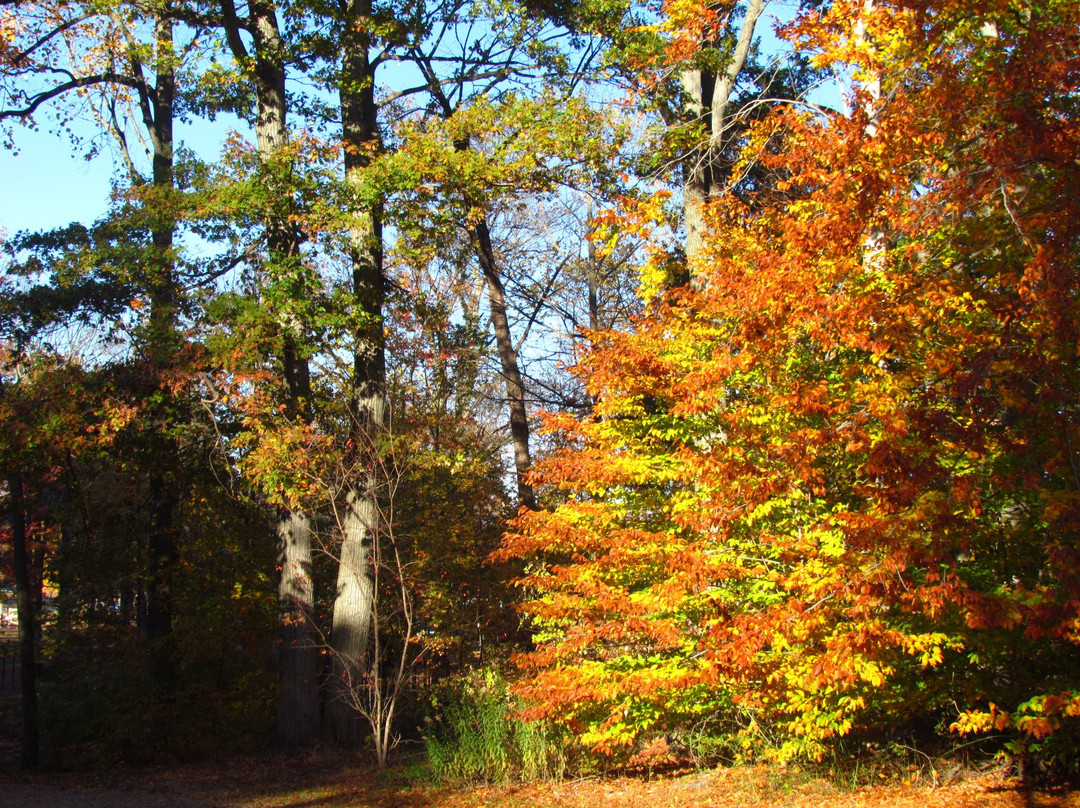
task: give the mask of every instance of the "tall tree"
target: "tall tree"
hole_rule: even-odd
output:
[[[724,3],[710,8],[688,26],[700,43],[699,49],[691,53],[679,74],[685,116],[690,122],[702,126],[705,136],[703,142],[683,158],[683,215],[686,238],[686,253],[691,273],[703,247],[707,228],[704,209],[710,199],[721,197],[730,178],[721,163],[722,154],[729,147],[735,128],[732,121],[733,92],[750,55],[758,22],[766,5],[766,0],[748,0],[740,20],[737,16],[737,3]],[[688,44],[690,31],[682,30],[677,38]],[[672,3],[668,14],[676,13],[677,3]]]
[[[916,716],[959,731],[1009,730],[1015,749],[1071,766],[1077,702],[1077,606],[1075,354],[1076,182],[1077,7],[1062,1],[1032,12],[991,14],[975,2],[859,2],[804,13],[788,32],[818,63],[855,77],[844,116],[785,106],[751,128],[743,155],[779,177],[705,209],[711,232],[696,264],[705,284],[658,296],[633,332],[601,334],[585,365],[597,408],[591,420],[554,419],[570,447],[543,463],[540,479],[568,495],[560,508],[521,517],[503,553],[528,559],[538,644],[524,689],[535,712],[584,727],[583,742],[614,753],[644,736],[710,718],[755,752],[772,736],[775,756],[822,755],[834,739],[858,729],[885,731],[880,716]]]
[[[351,338],[352,372],[348,394],[348,446],[356,457],[356,476],[346,487],[330,640],[333,654],[333,669],[330,682],[330,718],[332,731],[337,740],[355,742],[360,728],[348,694],[365,677],[372,635],[375,592],[371,552],[380,514],[377,452],[387,423],[386,368],[383,316],[386,281],[383,268],[382,199],[355,194],[348,205],[346,248],[351,274],[351,296],[354,309]],[[375,75],[380,60],[370,55],[377,42],[372,30],[377,26],[376,10],[371,0],[346,0],[336,21],[341,58],[336,78],[341,119],[345,184],[354,188],[361,186],[364,171],[381,150]]]
[[[178,331],[178,297],[174,248],[176,220],[174,209],[174,105],[176,93],[176,58],[173,39],[173,24],[168,7],[162,7],[154,16],[153,85],[145,78],[142,51],[132,32],[124,25],[128,59],[132,74],[138,79],[139,106],[152,149],[152,167],[149,202],[153,207],[151,229],[152,250],[147,267],[147,290],[150,308],[147,353],[153,385],[152,400],[160,402],[158,411],[148,414],[151,419],[164,425],[172,420],[169,404],[173,397],[166,378],[174,370],[180,343]],[[151,501],[151,522],[147,536],[148,576],[146,615],[146,634],[155,655],[155,674],[165,681],[173,676],[174,661],[169,643],[173,620],[172,579],[179,552],[175,512],[182,494],[178,489],[180,464],[176,440],[161,432],[152,438],[151,453],[159,459],[149,481]]]
[[[111,130],[129,172],[135,204],[141,206],[150,241],[139,259],[139,282],[150,308],[139,342],[146,368],[147,421],[164,427],[172,417],[172,383],[181,342],[177,329],[179,298],[174,241],[178,217],[174,175],[174,114],[178,52],[174,46],[172,10],[168,2],[150,7],[145,13],[123,6],[84,7],[80,4],[54,9],[4,9],[25,36],[27,45],[5,50],[3,77],[11,103],[0,111],[0,119],[30,120],[42,105],[69,94],[98,92],[90,111]],[[151,516],[146,535],[147,582],[145,591],[144,630],[156,657],[156,671],[164,681],[171,677],[172,662],[168,642],[172,621],[171,575],[177,558],[177,531],[174,516],[180,495],[178,448],[163,428],[156,430],[147,453],[156,458],[149,480]],[[142,174],[129,147],[127,112],[134,118],[146,143],[150,164],[149,177]],[[139,41],[137,28],[144,23],[153,31],[150,43]]]
[[[378,447],[386,419],[383,305],[387,278],[383,265],[382,222],[387,194],[400,187],[402,175],[414,183],[432,156],[420,154],[420,164],[397,172],[412,156],[406,139],[396,155],[385,151],[379,131],[379,109],[394,109],[410,96],[423,94],[445,120],[473,100],[481,101],[481,115],[495,109],[484,93],[498,94],[505,82],[527,81],[544,66],[535,53],[549,54],[537,38],[530,44],[524,31],[532,30],[515,8],[483,30],[466,20],[480,19],[486,11],[461,3],[432,7],[422,5],[396,14],[364,3],[345,6],[342,20],[340,98],[344,137],[346,184],[353,194],[347,251],[351,262],[355,316],[353,380],[351,393],[352,449],[360,454]],[[374,495],[376,479],[362,480],[347,494],[338,582],[332,643],[339,668],[334,682],[354,681],[357,672],[349,669],[368,651],[370,619],[360,607],[373,597],[366,537],[374,530],[380,512]],[[511,430],[519,476],[519,494],[523,505],[535,502],[524,474],[529,465],[528,422],[523,386],[509,329],[501,275],[492,241],[483,197],[473,194],[473,180],[460,183],[444,174],[458,203],[463,199],[470,232],[489,291],[489,305],[511,406]],[[377,105],[375,70],[390,57],[417,65],[422,79],[415,86],[397,88]],[[448,143],[458,155],[470,151],[468,126]],[[423,125],[407,131],[424,144]],[[463,50],[453,42],[466,37],[470,46]],[[375,468],[379,464],[364,462],[358,468]],[[376,43],[382,48],[374,57]]]
[[[269,282],[298,295],[296,277],[302,273],[301,234],[288,182],[293,170],[293,158],[288,149],[286,44],[281,35],[276,5],[268,2],[249,2],[243,28],[251,34],[252,46],[250,54],[241,36],[241,23],[232,0],[222,0],[222,22],[233,58],[250,75],[256,98],[255,122],[256,146],[269,207],[263,214],[266,246],[266,273]],[[308,744],[316,738],[319,720],[318,663],[318,637],[315,623],[312,560],[312,517],[294,505],[283,514],[276,525],[279,545],[279,682],[277,735],[280,742],[290,746]],[[280,366],[286,389],[286,417],[291,423],[311,424],[314,401],[302,321],[287,309],[279,314],[281,337]]]
[[[515,467],[518,505],[528,509],[535,509],[537,502],[528,474],[532,465],[529,416],[522,370],[508,315],[508,303],[504,279],[506,270],[500,265],[491,234],[489,203],[478,195],[477,191],[466,188],[464,202],[469,210],[469,236],[473,244],[486,290],[490,321],[493,329],[509,415],[509,427]],[[447,86],[437,80],[438,74],[432,61],[436,54],[413,54],[418,66],[431,83],[430,91],[444,120],[450,119],[463,106],[484,96],[515,73],[535,69],[532,59],[524,59],[528,41],[541,54],[539,43],[543,41],[543,23],[534,27],[531,37],[510,25],[512,32],[509,38],[495,36],[475,49],[484,58],[475,60],[475,64],[462,63],[453,83]],[[590,69],[592,53],[586,51],[578,66],[579,73],[573,77],[562,77],[570,88]],[[459,152],[472,148],[469,134],[455,140],[454,146]]]

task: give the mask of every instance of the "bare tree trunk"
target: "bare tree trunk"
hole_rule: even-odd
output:
[[[510,428],[515,464],[519,505],[532,510],[536,508],[535,493],[526,476],[531,466],[530,441],[530,431],[524,389],[517,356],[511,336],[506,306],[505,294],[485,216],[472,228],[479,262],[487,287],[491,320],[496,338],[496,345],[505,384],[510,421]]]
[[[706,147],[693,149],[683,160],[683,198],[684,226],[686,233],[686,253],[691,274],[694,264],[703,247],[703,239],[706,229],[704,218],[704,206],[711,190],[710,150]],[[684,109],[688,117],[695,121],[702,120],[709,121],[706,112],[712,89],[712,79],[699,68],[684,70],[680,77],[684,98]]]
[[[594,241],[590,239],[587,243],[587,259],[585,267],[587,282],[587,300],[589,328],[592,332],[601,329],[601,322],[599,302],[600,275],[599,268],[599,259]],[[592,205],[590,201],[588,215],[588,220],[593,218]]]
[[[535,493],[526,476],[531,467],[530,432],[524,387],[518,358],[511,335],[505,297],[505,291],[491,239],[486,213],[473,199],[465,198],[467,204],[480,210],[479,220],[471,232],[488,295],[489,310],[506,391],[519,506],[533,511],[536,507]],[[444,119],[452,117],[455,109],[441,87],[435,82],[430,88],[441,108]],[[465,152],[471,147],[467,136],[454,143],[456,151]],[[423,72],[429,76],[434,76],[435,72],[428,63]]]
[[[37,769],[39,760],[39,737],[36,680],[37,665],[35,647],[35,641],[38,631],[39,611],[35,608],[25,516],[22,479],[18,473],[8,474],[14,562],[14,570],[17,604],[21,683],[23,729],[21,741],[21,766],[25,769]]]
[[[279,694],[275,732],[278,742],[287,746],[299,746],[311,743],[316,738],[319,722],[318,684],[319,680],[318,651],[314,621],[314,595],[311,562],[311,524],[306,514],[292,513],[278,522],[281,574],[279,585]]]
[[[371,552],[379,515],[377,463],[374,455],[386,426],[385,357],[382,316],[384,296],[381,211],[376,203],[354,211],[348,237],[352,267],[354,304],[363,317],[353,337],[354,364],[350,406],[352,419],[350,440],[355,457],[355,478],[349,482],[341,522],[342,540],[331,630],[333,662],[328,709],[331,733],[338,742],[357,743],[363,725],[347,691],[366,673],[372,635],[375,594]],[[341,42],[342,58],[340,101],[342,114],[346,182],[355,182],[378,148],[374,91],[374,67],[369,60],[371,0],[345,0]]]

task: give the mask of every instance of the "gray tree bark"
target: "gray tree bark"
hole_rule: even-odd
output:
[[[312,573],[311,517],[295,509],[280,516],[277,528],[280,573],[279,586],[278,667],[279,689],[275,736],[280,744],[291,747],[311,744],[319,733],[319,681],[318,634],[314,618],[314,585]],[[248,2],[248,29],[253,37],[254,55],[249,54],[241,38],[233,0],[223,0],[222,8],[228,42],[237,62],[243,63],[253,58],[257,109],[255,125],[257,150],[261,162],[269,163],[288,142],[285,55],[275,7],[271,2]],[[283,332],[282,371],[286,387],[286,416],[292,420],[311,421],[312,397],[309,365],[302,350],[303,334],[300,325],[291,317],[280,324]],[[269,264],[273,273],[287,273],[300,261],[301,235],[287,215],[269,214],[265,222]]]
[[[692,268],[703,247],[706,228],[704,217],[704,206],[709,197],[712,183],[710,152],[708,146],[691,150],[684,160],[683,200],[684,226],[686,234],[686,252],[688,263]],[[680,78],[683,93],[685,114],[689,119],[710,121],[706,113],[712,90],[712,78],[700,69],[692,68],[683,71]]]
[[[350,703],[349,691],[359,686],[367,671],[373,626],[374,586],[371,551],[380,513],[377,497],[379,488],[374,452],[386,427],[385,356],[382,315],[386,284],[383,274],[381,209],[377,204],[357,203],[348,234],[348,248],[352,269],[353,298],[358,324],[353,336],[353,374],[350,407],[352,424],[350,439],[354,459],[341,522],[342,539],[331,629],[332,668],[327,709],[333,738],[344,743],[356,743],[363,729],[359,714]],[[342,116],[346,183],[355,184],[379,147],[374,90],[375,65],[369,60],[371,0],[344,0],[341,43],[342,61],[339,98]]]
[[[687,155],[684,161],[683,205],[686,236],[686,252],[691,281],[699,278],[695,265],[702,251],[708,228],[703,212],[708,201],[721,193],[728,178],[717,176],[716,158],[725,147],[729,126],[729,110],[732,92],[749,55],[757,23],[767,0],[749,0],[730,61],[722,71],[712,74],[695,67],[687,68],[680,76],[683,92],[683,108],[685,117],[695,121],[705,121],[708,137],[707,142]]]
[[[318,647],[314,621],[314,593],[311,560],[311,522],[306,514],[294,512],[280,518],[278,525],[279,561],[281,572],[279,584],[279,623],[278,636],[280,644],[278,660],[279,690],[275,730],[277,742],[290,747],[308,745],[316,739],[320,720]]]

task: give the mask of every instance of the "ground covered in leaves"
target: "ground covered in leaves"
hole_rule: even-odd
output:
[[[861,772],[859,780],[880,778],[878,783],[850,782],[854,774],[811,773],[793,768],[760,766],[676,773],[662,776],[614,777],[597,776],[559,783],[465,788],[439,787],[424,781],[419,767],[396,769],[382,775],[351,763],[319,757],[302,760],[272,756],[255,756],[204,764],[85,773],[21,773],[8,769],[0,774],[0,803],[7,808],[365,808],[655,808],[837,808],[853,806],[889,808],[1080,808],[1080,790],[1028,790],[1001,771],[926,766],[880,774]]]

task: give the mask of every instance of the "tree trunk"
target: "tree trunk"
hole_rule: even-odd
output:
[[[177,501],[174,489],[174,482],[167,473],[153,472],[150,481],[150,526],[147,539],[147,582],[145,632],[151,659],[152,674],[159,684],[166,687],[175,677],[175,661],[170,640],[172,628],[172,579],[179,551],[174,536],[174,512]],[[163,451],[164,464],[175,468],[168,440],[158,441]]]
[[[524,389],[517,356],[511,336],[506,306],[505,294],[485,216],[473,228],[472,234],[475,241],[480,266],[487,286],[491,321],[495,333],[497,350],[505,384],[510,420],[510,428],[514,457],[519,505],[532,510],[536,508],[535,494],[526,477],[531,466],[530,441],[530,431]]]
[[[709,196],[711,185],[710,154],[708,147],[693,149],[683,160],[683,198],[684,226],[686,233],[686,253],[691,275],[693,274],[693,267],[702,249],[706,225],[704,219],[704,206]],[[684,70],[680,77],[684,98],[684,110],[687,116],[694,121],[705,120],[707,125],[709,120],[706,112],[709,108],[713,82],[711,78],[701,70],[696,68]]]
[[[511,443],[513,448],[519,507],[536,510],[535,492],[526,477],[531,467],[530,431],[526,401],[519,361],[511,335],[505,297],[505,292],[491,239],[486,215],[481,205],[466,195],[465,203],[480,210],[480,219],[470,231],[488,294],[489,310],[505,386],[510,425]],[[441,108],[444,119],[450,119],[454,112],[454,107],[438,85],[433,83],[431,89]],[[455,150],[462,152],[470,148],[469,137],[464,137],[454,143]],[[424,72],[433,75],[430,68]]]
[[[17,604],[23,727],[21,743],[21,764],[23,769],[37,769],[39,760],[39,739],[36,676],[37,668],[35,642],[38,631],[39,613],[35,608],[25,516],[22,478],[17,474],[9,474],[8,480],[11,502],[11,518],[14,570]]]
[[[314,585],[312,573],[311,520],[307,514],[294,510],[280,517],[277,528],[280,573],[279,588],[279,688],[276,733],[277,742],[290,747],[307,745],[317,737],[319,720],[318,661],[318,636],[314,619]],[[253,36],[257,110],[255,125],[258,157],[266,165],[288,144],[285,54],[274,3],[249,2],[248,28]],[[282,370],[287,392],[286,415],[291,419],[310,423],[312,398],[309,365],[302,352],[303,328],[291,317],[281,324],[283,339]],[[274,274],[287,274],[299,265],[302,236],[288,217],[270,214],[265,223],[269,266]],[[250,58],[240,36],[233,0],[222,0],[226,36],[236,61],[242,63]]]
[[[174,187],[173,160],[173,125],[175,86],[173,25],[166,8],[156,20],[156,80],[153,94],[144,93],[144,115],[152,144],[153,226],[151,235],[154,261],[148,283],[150,302],[150,333],[148,339],[148,357],[160,397],[153,417],[159,428],[173,420],[172,406],[175,396],[164,388],[163,374],[175,364],[179,338],[176,327],[177,305],[174,259],[175,218],[171,211],[171,193]],[[179,453],[175,439],[160,433],[151,441],[150,520],[147,541],[146,635],[151,656],[152,672],[159,685],[166,689],[175,677],[176,662],[170,640],[173,617],[172,581],[179,554],[174,515],[179,501],[178,487]]]
[[[687,68],[681,75],[685,116],[694,121],[705,121],[708,137],[706,144],[690,152],[684,160],[684,225],[686,232],[686,252],[691,282],[700,283],[700,277],[695,271],[695,265],[703,247],[708,228],[704,213],[706,203],[721,193],[728,178],[717,176],[718,158],[725,147],[729,124],[728,110],[733,90],[750,52],[757,23],[767,0],[749,0],[730,61],[725,69],[713,75],[696,68]]]
[[[386,426],[385,357],[382,316],[384,289],[381,210],[377,204],[368,204],[354,211],[347,244],[352,267],[354,305],[362,317],[353,337],[354,364],[350,406],[353,461],[341,524],[342,540],[331,630],[333,661],[328,707],[332,736],[339,742],[353,744],[359,740],[363,722],[351,702],[367,671],[372,634],[375,593],[371,553],[379,513],[376,451]],[[346,0],[344,7],[340,101],[342,116],[346,183],[354,184],[379,148],[374,91],[374,65],[369,61],[371,0]]]
[[[311,522],[305,514],[293,513],[278,522],[281,575],[279,586],[279,691],[276,730],[277,742],[292,747],[309,744],[316,738],[319,721],[318,683],[319,675],[316,636],[314,629],[314,599],[311,564]]]
[[[595,242],[589,238],[587,242],[587,257],[585,268],[587,283],[587,300],[589,329],[595,332],[601,328],[601,319],[599,301],[600,278],[599,263]],[[589,221],[593,218],[592,206],[590,201],[588,216]]]

